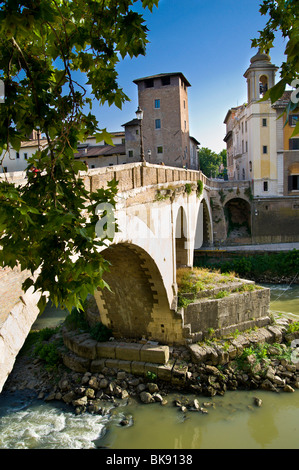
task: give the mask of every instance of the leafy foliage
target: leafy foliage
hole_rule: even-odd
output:
[[[199,166],[200,170],[208,177],[214,177],[220,175],[220,167],[222,163],[226,166],[226,152],[227,151],[223,150],[218,154],[210,149],[205,147],[198,150]]]
[[[263,30],[259,32],[261,36],[252,40],[252,47],[259,47],[267,53],[273,46],[276,32],[280,31],[283,37],[286,41],[285,55],[286,59],[282,64],[280,73],[281,77],[280,81],[265,93],[263,100],[270,99],[272,103],[276,102],[283,95],[287,84],[295,88],[294,93],[292,93],[293,99],[290,100],[286,110],[287,119],[290,112],[299,110],[299,40],[299,4],[297,0],[263,0],[260,7],[260,12],[263,16],[268,15],[268,20]],[[299,121],[294,130],[293,135],[299,134]]]
[[[270,273],[274,276],[296,276],[299,272],[299,251],[295,249],[288,252],[268,253],[247,257],[236,258],[236,259],[229,261],[223,261],[222,263],[210,265],[207,261],[203,261],[201,265],[220,269],[222,273],[229,272],[233,272],[240,276],[247,276],[255,278],[265,273]]]
[[[112,335],[112,331],[105,325],[100,322],[97,323],[97,324],[90,329],[90,334],[92,338],[99,342],[102,342],[110,340],[109,339]]]
[[[77,0],[71,3],[60,0],[17,1],[11,0],[0,3],[0,77],[5,85],[5,103],[0,106],[0,152],[3,158],[12,149],[19,151],[21,143],[37,128],[48,143],[46,148],[40,148],[28,161],[26,185],[17,187],[5,180],[0,185],[0,265],[14,267],[18,265],[32,274],[23,285],[25,290],[32,285],[43,293],[48,292],[53,303],[71,311],[72,307],[81,308],[86,296],[97,287],[107,288],[102,276],[109,266],[98,251],[110,239],[105,234],[101,240],[96,237],[95,227],[98,217],[94,212],[99,203],[106,202],[115,207],[115,199],[117,192],[117,181],[111,181],[107,189],[100,189],[91,193],[85,186],[80,171],[85,171],[85,165],[74,158],[78,142],[82,142],[90,135],[97,135],[97,139],[109,141],[109,137],[105,129],[101,129],[92,111],[92,99],[101,104],[106,103],[120,107],[128,98],[118,85],[116,67],[120,59],[126,56],[132,57],[144,54],[147,41],[147,28],[141,15],[133,11],[132,7],[139,1],[143,7],[152,10],[159,0]],[[46,304],[46,296],[42,295],[39,305],[41,312]],[[37,174],[30,171],[33,166],[39,170]]]

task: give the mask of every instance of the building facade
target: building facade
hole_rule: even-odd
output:
[[[250,65],[244,74],[247,82],[247,103],[229,110],[224,121],[226,125],[226,135],[224,139],[227,145],[228,161],[228,176],[230,181],[246,181],[250,182],[251,202],[251,209],[250,220],[252,240],[257,243],[286,242],[299,241],[299,135],[292,135],[299,118],[299,110],[292,112],[286,122],[286,108],[292,96],[293,91],[285,91],[284,96],[272,105],[270,100],[260,101],[266,91],[274,85],[277,67],[272,64],[269,56],[259,52],[251,58]]]
[[[143,113],[142,124],[137,118],[125,124],[127,157],[129,161],[140,161],[140,137],[142,137],[143,148],[145,159],[151,163],[193,169],[198,169],[197,149],[199,142],[189,134],[188,89],[191,85],[182,73],[169,73],[150,76],[134,80],[134,82],[138,87],[138,103]]]
[[[123,125],[125,130],[111,133],[114,146],[108,145],[104,142],[97,142],[94,136],[88,137],[85,142],[78,144],[78,152],[74,157],[86,162],[88,168],[95,168],[135,162],[140,160],[143,151],[145,159],[150,163],[163,164],[176,167],[183,167],[191,169],[198,169],[198,160],[197,151],[199,143],[195,138],[189,135],[188,95],[187,90],[190,85],[182,73],[169,73],[134,80],[138,87],[138,105],[143,111],[143,120],[135,118]],[[20,151],[16,153],[13,148],[4,156],[0,172],[24,171],[27,167],[27,160],[39,147],[48,145],[46,139],[38,139],[38,135],[34,133],[27,142],[23,142]]]

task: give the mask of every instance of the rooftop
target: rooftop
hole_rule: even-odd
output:
[[[174,72],[172,73],[163,73],[145,77],[133,80],[133,83],[137,84],[142,81],[151,79],[167,77],[174,76],[178,76],[184,81],[187,86],[191,86],[191,85],[184,75],[180,72]]]

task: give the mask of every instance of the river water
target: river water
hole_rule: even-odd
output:
[[[173,398],[185,398],[178,393],[167,397],[168,403],[163,406],[158,403],[146,405],[131,401],[127,406],[120,402],[118,408],[105,404],[105,412],[103,416],[89,414],[75,415],[70,408],[60,403],[45,403],[24,392],[12,394],[2,393],[0,397],[0,449],[95,449],[104,447],[110,449],[276,449],[299,449],[299,390],[292,393],[272,393],[259,391],[237,391],[227,392],[223,397],[217,396],[212,398],[198,397],[201,402],[211,402],[213,406],[208,407],[208,415],[197,412],[189,412],[185,414],[173,405]],[[299,319],[299,285],[291,286],[271,285],[271,310]],[[38,320],[38,327],[53,326],[63,318],[64,313],[48,307],[46,315]],[[254,397],[260,397],[263,402],[261,407],[254,406]],[[121,427],[120,422],[125,416],[130,424]]]

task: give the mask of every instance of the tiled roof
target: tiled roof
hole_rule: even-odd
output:
[[[88,158],[100,156],[109,156],[119,154],[125,154],[125,144],[116,144],[115,146],[107,145],[88,146],[82,149],[76,154],[75,153],[75,158],[85,157]]]

